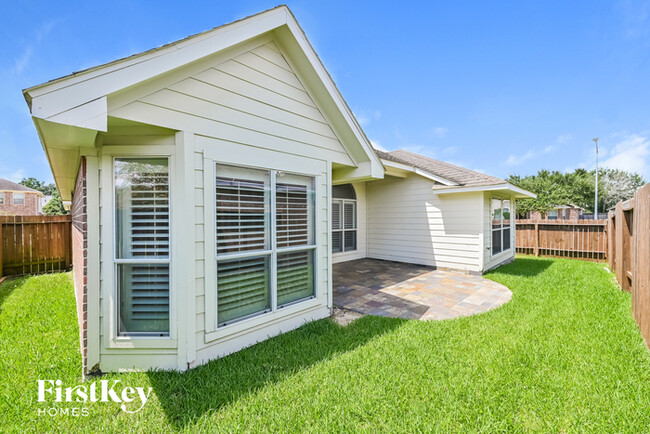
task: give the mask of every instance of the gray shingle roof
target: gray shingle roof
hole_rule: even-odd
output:
[[[481,186],[507,183],[504,180],[475,171],[451,164],[417,154],[403,150],[399,150],[387,152],[376,150],[380,158],[391,161],[411,166],[448,180],[463,186]]]
[[[0,178],[0,191],[23,191],[28,192],[41,193],[37,190],[32,189],[21,184],[18,184],[6,179]]]

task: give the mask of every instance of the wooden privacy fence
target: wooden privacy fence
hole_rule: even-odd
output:
[[[71,234],[71,216],[0,216],[0,276],[31,274],[68,270],[72,263]]]
[[[517,219],[516,224],[516,252],[541,256],[566,257],[593,260],[605,260],[607,252],[607,220],[527,220]]]
[[[648,346],[650,347],[650,183],[635,192],[634,199],[616,204],[615,212],[609,212],[608,227],[608,260],[610,267],[615,273],[617,281],[623,290],[631,292],[632,296],[632,313]]]

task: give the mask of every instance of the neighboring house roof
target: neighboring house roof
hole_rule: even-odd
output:
[[[561,205],[561,206],[556,205],[555,208],[556,209],[577,209],[584,210],[584,208],[574,204],[569,204],[565,205]]]
[[[536,198],[535,194],[515,186],[499,178],[424,156],[403,150],[389,152],[374,150],[384,162],[391,162],[412,167],[415,173],[437,181],[440,185],[433,185],[439,195],[473,192],[478,191],[488,191],[509,194],[517,198]]]
[[[376,151],[379,157],[387,160],[412,166],[451,181],[457,185],[462,186],[473,186],[503,184],[507,181],[488,175],[438,160],[403,150],[397,150],[392,152]]]
[[[314,98],[318,99],[319,106],[336,130],[355,166],[348,175],[351,179],[382,178],[384,169],[365,134],[288,7],[284,5],[148,51],[88,69],[27,89],[23,92],[48,158],[63,200],[69,202],[74,185],[82,148],[93,148],[98,131],[108,131],[108,118],[113,98],[118,92],[193,63],[255,38],[272,33],[274,38],[282,42],[283,48],[293,61]]]
[[[0,191],[24,192],[35,193],[42,195],[42,192],[11,181],[6,179],[0,178]]]

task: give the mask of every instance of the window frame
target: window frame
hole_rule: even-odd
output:
[[[341,232],[341,251],[337,252],[332,252],[333,255],[336,255],[358,251],[358,199],[350,199],[332,198],[332,204],[336,202],[340,203],[339,216],[339,220],[342,226],[338,229],[331,228],[332,234]],[[344,209],[347,202],[353,204],[354,216],[354,228],[350,229],[345,229],[344,215],[345,215]],[[348,250],[345,247],[345,232],[356,232],[356,237],[355,248]],[[331,222],[329,226],[333,226]]]
[[[292,306],[304,304],[319,297],[318,284],[318,269],[320,262],[318,255],[318,190],[317,186],[318,176],[312,173],[302,173],[294,171],[226,162],[204,158],[204,176],[205,182],[210,182],[208,189],[204,182],[204,205],[206,210],[210,210],[210,219],[206,218],[205,225],[212,228],[205,233],[211,238],[210,242],[213,246],[211,253],[214,258],[213,268],[214,272],[214,277],[205,275],[206,293],[210,293],[211,297],[206,297],[206,311],[212,311],[206,317],[206,341],[214,340],[214,333],[219,334],[225,330],[234,329],[240,325],[256,319],[276,314],[282,311],[289,311]],[[270,225],[269,223],[270,249],[237,252],[222,254],[217,254],[217,245],[216,218],[217,213],[216,194],[216,183],[217,169],[219,165],[235,168],[269,171],[270,187],[269,201]],[[257,257],[269,256],[270,309],[265,310],[223,323],[218,323],[218,263],[224,261]],[[313,227],[313,239],[311,244],[285,247],[277,247],[277,185],[278,173],[311,178],[314,196],[313,205],[313,213],[310,217]],[[306,297],[278,306],[277,299],[278,254],[306,251],[312,252],[314,294]],[[213,289],[207,289],[211,284]],[[207,199],[211,205],[206,204]]]
[[[178,333],[177,314],[177,288],[180,283],[176,280],[182,276],[176,272],[177,259],[175,249],[175,233],[181,229],[180,220],[176,218],[177,210],[170,204],[170,272],[169,319],[170,325],[169,336],[139,335],[120,336],[118,332],[117,277],[117,267],[113,261],[115,254],[116,223],[115,214],[115,186],[114,171],[115,159],[126,158],[168,158],[168,166],[170,182],[169,201],[173,203],[173,197],[179,197],[183,184],[176,179],[176,143],[173,138],[169,142],[155,146],[139,145],[122,146],[118,145],[104,148],[100,153],[100,222],[106,222],[101,225],[101,240],[105,240],[100,246],[102,261],[106,265],[102,267],[100,289],[102,301],[101,305],[102,325],[101,342],[103,348],[111,349],[176,350]],[[108,192],[108,199],[105,192]]]
[[[507,198],[496,196],[491,196],[489,200],[490,207],[489,210],[490,244],[490,253],[492,258],[509,252],[513,250],[512,234],[514,233],[513,224],[513,213],[512,211],[514,202],[513,198]],[[494,222],[493,215],[494,211],[493,204],[494,200],[499,200],[499,206],[501,211],[500,220],[500,227],[495,229],[493,222]],[[506,226],[503,222],[504,221],[503,214],[503,202],[508,201],[510,205],[509,209],[510,215],[510,224]],[[493,240],[494,232],[500,232],[501,244],[500,242],[501,250],[498,252],[494,253],[494,244]],[[509,229],[510,233],[509,237],[510,241],[508,249],[503,249],[504,241],[504,229]]]
[[[12,204],[15,205],[25,205],[26,196],[24,192],[14,192],[12,195]],[[17,203],[16,201],[16,197],[19,196],[21,197],[21,203]]]
[[[0,205],[4,205],[5,203],[5,192],[0,192]]]
[[[173,192],[171,166],[172,164],[170,155],[158,156],[147,155],[131,156],[124,156],[120,155],[111,157],[112,199],[112,213],[113,217],[112,224],[113,233],[112,242],[112,249],[113,253],[111,258],[113,266],[113,285],[115,292],[116,311],[115,334],[116,338],[141,338],[168,339],[171,335],[172,323],[171,319],[172,313],[171,305],[172,301],[172,286],[173,282],[172,269],[172,227],[173,223],[172,208],[172,196]],[[150,159],[167,159],[168,186],[168,210],[169,253],[167,258],[154,259],[152,258],[117,258],[117,251],[118,241],[117,237],[116,200],[116,174],[115,169],[117,160],[127,160],[139,159],[143,160]],[[167,333],[153,332],[137,332],[123,333],[119,332],[120,310],[119,271],[120,265],[166,265],[168,266],[169,272],[169,292],[168,297],[169,325]]]

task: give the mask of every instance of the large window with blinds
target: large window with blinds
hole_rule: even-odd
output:
[[[222,327],[237,321],[272,311],[315,296],[314,271],[315,231],[314,227],[315,199],[313,178],[269,170],[254,169],[216,164],[216,282],[217,326]]]
[[[510,200],[503,200],[494,198],[491,202],[492,234],[492,254],[494,255],[510,249],[511,247],[511,221]]]
[[[114,162],[115,212],[115,256],[114,261],[116,265],[118,302],[118,334],[122,336],[134,335],[169,336],[170,294],[170,217],[169,171],[167,158],[116,158]]]
[[[348,252],[357,250],[357,207],[356,194],[354,188],[351,184],[332,186],[332,253]]]

